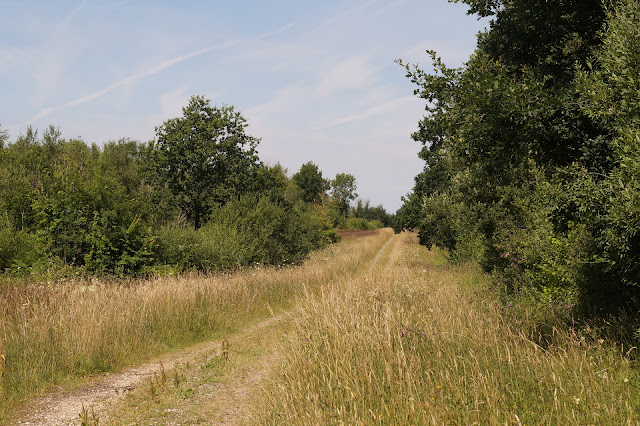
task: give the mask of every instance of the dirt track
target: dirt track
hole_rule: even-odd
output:
[[[252,402],[261,389],[261,383],[271,375],[279,358],[276,339],[267,336],[284,334],[290,314],[282,314],[262,321],[229,338],[232,351],[238,347],[252,348],[260,353],[226,376],[215,384],[198,385],[198,396],[180,403],[182,405],[164,410],[161,419],[151,419],[147,416],[144,421],[121,418],[117,413],[123,411],[119,407],[128,396],[142,393],[145,386],[162,371],[175,370],[180,365],[201,366],[213,358],[228,358],[222,351],[222,340],[209,341],[176,351],[125,371],[102,375],[90,383],[70,391],[60,390],[54,391],[29,403],[18,416],[18,425],[59,425],[80,424],[83,407],[96,414],[100,424],[159,424],[179,424],[192,412],[197,412],[198,416],[207,415],[205,424],[238,424],[252,421]],[[369,268],[369,272],[379,265],[383,256],[389,257],[385,263],[392,261],[399,239],[397,235],[392,237],[381,247]],[[190,379],[194,384],[200,380],[197,376],[202,369],[193,367],[189,371]]]

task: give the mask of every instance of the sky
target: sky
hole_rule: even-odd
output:
[[[393,62],[396,58],[431,69],[426,50],[434,49],[448,66],[462,66],[476,46],[476,35],[487,23],[466,14],[467,6],[440,0],[335,0],[313,1],[285,0],[255,1],[81,0],[0,0],[0,125],[15,140],[30,124],[41,132],[50,125],[59,127],[64,138],[79,138],[97,144],[127,138],[145,142],[155,138],[155,128],[168,119],[180,116],[191,95],[203,95],[215,105],[233,105],[248,121],[247,133],[261,139],[258,149],[261,159],[268,164],[280,163],[293,175],[304,162],[313,161],[328,179],[341,172],[355,175],[360,197],[393,212],[402,205],[401,197],[411,190],[414,176],[422,170],[423,162],[416,156],[421,144],[410,139],[424,113],[425,101],[417,98],[403,68]]]

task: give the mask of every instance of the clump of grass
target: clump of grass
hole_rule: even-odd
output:
[[[250,323],[258,321],[281,309],[290,307],[295,297],[307,289],[319,288],[344,273],[364,268],[392,231],[383,230],[371,237],[344,242],[313,253],[310,259],[300,266],[259,268],[249,269],[231,274],[204,275],[198,274],[120,283],[80,280],[53,285],[38,283],[19,286],[0,286],[0,340],[3,344],[7,362],[0,384],[5,393],[0,398],[0,424],[14,410],[19,401],[44,389],[51,384],[68,383],[75,378],[98,372],[109,371],[137,363],[164,352],[199,341],[227,335]]]
[[[338,280],[335,285],[316,294],[308,293],[302,302],[303,313],[296,321],[296,328],[286,349],[288,356],[277,384],[270,388],[267,396],[269,417],[266,421],[283,424],[629,424],[640,420],[640,376],[621,347],[601,341],[591,343],[566,329],[554,329],[555,337],[544,347],[531,340],[527,330],[506,319],[496,294],[482,290],[484,277],[470,268],[440,265],[440,257],[417,245],[412,235],[405,235],[404,252],[394,266],[354,279]]]
[[[79,412],[80,424],[83,426],[99,426],[99,416],[95,412],[93,407],[86,408],[83,404],[80,414]]]

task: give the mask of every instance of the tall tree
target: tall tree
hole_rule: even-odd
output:
[[[414,92],[425,100],[427,113],[413,137],[424,145],[419,155],[426,161],[425,170],[417,177],[413,194],[406,199],[403,214],[408,225],[419,223],[421,242],[427,245],[436,244],[450,249],[455,257],[478,260],[486,269],[505,274],[514,287],[526,285],[567,301],[566,306],[574,306],[589,285],[601,287],[607,275],[599,265],[601,255],[594,250],[599,241],[612,241],[614,237],[598,239],[598,232],[585,217],[585,212],[598,214],[604,208],[579,195],[602,192],[602,182],[615,167],[616,145],[611,143],[616,127],[583,107],[584,92],[597,88],[597,81],[579,87],[576,83],[577,72],[591,63],[594,71],[605,65],[590,58],[601,47],[607,17],[605,4],[600,0],[562,0],[542,2],[538,0],[459,0],[471,6],[469,11],[491,19],[488,29],[479,35],[477,49],[464,66],[457,69],[447,68],[433,51],[434,73],[407,67],[408,75],[419,88]],[[634,247],[636,234],[621,226],[619,239]],[[624,104],[616,103],[612,111],[624,110]],[[602,111],[602,98],[592,104]],[[638,271],[629,265],[627,277]],[[616,71],[613,75],[619,80],[625,76]],[[633,203],[629,201],[625,207],[629,213]],[[629,253],[629,264],[637,258]]]
[[[246,119],[231,106],[213,107],[209,100],[201,96],[193,96],[183,111],[183,116],[168,120],[156,129],[156,140],[151,143],[150,152],[151,161],[159,184],[166,185],[176,198],[176,202],[196,229],[202,225],[213,205],[226,203],[230,198],[250,190],[255,172],[260,165],[255,148],[260,140],[245,133]]]
[[[339,209],[345,218],[351,201],[357,198],[358,194],[355,192],[357,188],[355,177],[350,174],[341,173],[336,175],[335,179],[331,182],[332,188],[332,193],[331,193],[333,200],[339,205]]]
[[[312,162],[307,162],[301,166],[300,170],[292,177],[293,180],[302,191],[302,196],[304,202],[311,203],[320,200],[322,195],[328,188],[328,182],[323,178],[322,173],[317,166]]]

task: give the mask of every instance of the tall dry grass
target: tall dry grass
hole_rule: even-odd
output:
[[[568,331],[557,330],[546,348],[534,343],[522,327],[506,320],[502,306],[483,283],[484,278],[472,269],[447,267],[438,255],[418,246],[413,235],[403,234],[404,244],[395,264],[358,277],[346,277],[316,294],[307,294],[301,303],[303,314],[295,321],[296,327],[285,349],[288,355],[278,382],[267,391],[267,409],[271,414],[263,421],[275,424],[552,424],[638,424],[640,420],[640,376],[625,354],[627,350],[601,341],[589,342]]]
[[[240,327],[268,316],[271,310],[289,309],[295,296],[302,294],[304,288],[311,289],[318,288],[346,273],[354,273],[366,267],[382,244],[390,237],[392,230],[384,230],[371,237],[344,242],[316,252],[302,266],[282,268],[256,268],[234,273],[210,276],[198,275],[137,281],[122,284],[80,281],[51,285],[36,283],[24,286],[0,286],[0,345],[6,357],[4,374],[0,363],[0,387],[4,392],[0,397],[0,422],[19,401],[55,383],[64,383],[71,378],[127,366],[163,352],[201,340],[232,333]]]

